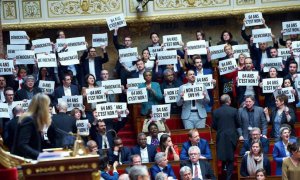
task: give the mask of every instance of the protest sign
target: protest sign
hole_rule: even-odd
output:
[[[52,94],[54,91],[55,85],[55,81],[49,81],[39,80],[39,84],[38,87],[40,88],[43,93],[48,94]]]
[[[44,38],[42,39],[32,40],[32,44],[34,47],[34,51],[36,54],[39,53],[50,53],[52,50],[52,44],[51,46],[50,38]]]
[[[26,100],[24,101],[13,101],[12,104],[12,108],[13,108],[18,105],[22,107],[25,113],[27,111],[30,104],[31,100]]]
[[[300,74],[296,74],[295,83],[294,82],[295,88],[300,90]]]
[[[13,73],[14,67],[13,60],[0,60],[0,75],[12,75]]]
[[[150,53],[150,59],[153,60],[154,60],[158,51],[163,51],[163,48],[160,46],[155,46],[153,47],[148,47],[148,49]]]
[[[219,69],[220,75],[224,75],[225,74],[230,73],[236,70],[237,66],[235,58],[232,58],[228,59],[219,61]]]
[[[105,89],[103,87],[100,87],[96,88],[86,89],[87,102],[89,103],[106,102],[107,100],[107,98],[105,94]]]
[[[192,85],[183,86],[184,88],[183,87],[184,97],[183,95],[184,101],[192,100],[201,99],[205,98],[204,97],[203,92],[204,92],[204,88],[203,84],[196,84]]]
[[[67,45],[68,52],[69,51],[74,51],[78,52],[76,51],[86,50],[86,44],[85,37],[73,37],[75,38],[58,39],[56,40],[57,50],[59,53],[63,48],[66,43]]]
[[[99,119],[103,119],[101,120],[105,119],[118,118],[118,115],[116,111],[116,106],[115,106],[111,103],[104,103],[100,104],[97,104],[96,107],[96,111],[98,116],[96,117]]]
[[[271,67],[275,67],[277,70],[278,71],[282,71],[282,66],[280,65],[284,64],[282,62],[282,57],[279,57],[275,58],[262,58],[262,60],[261,65],[262,63],[264,67],[263,70],[265,72],[269,72],[269,70]]]
[[[38,65],[39,68],[44,67],[57,67],[57,63],[56,56],[55,54],[36,54]]]
[[[152,115],[154,116],[152,116],[154,120],[169,119],[170,119],[171,106],[170,104],[167,104],[163,105],[152,105]]]
[[[252,31],[253,43],[257,43],[272,42],[272,33],[270,28],[265,28],[261,29],[252,29]]]
[[[205,40],[201,40],[197,41],[193,41],[187,42],[186,47],[187,45],[187,51],[188,55],[193,55],[197,54],[198,55],[202,55],[207,54],[206,44]]]
[[[103,86],[105,90],[105,92],[107,92],[109,94],[117,94],[122,93],[121,82],[121,80],[119,79],[115,79],[117,80],[113,80],[101,81],[102,88]]]
[[[109,31],[123,27],[127,26],[125,19],[124,14],[119,14],[117,15],[116,15],[109,17],[106,18],[107,25],[109,29]]]
[[[225,44],[221,44],[223,45],[218,45],[209,47],[210,52],[211,56],[211,59],[217,59],[222,58],[226,56],[226,52],[225,54],[224,49]]]
[[[84,136],[88,136],[89,134],[89,126],[88,128],[89,120],[87,119],[83,119],[85,120],[77,120],[76,123],[77,130],[79,135]]]
[[[16,63],[17,65],[24,64],[35,64],[35,55],[34,51],[30,50],[19,50],[21,51],[17,51],[15,52],[16,58]]]
[[[283,35],[299,34],[300,34],[300,21],[289,21],[287,22],[282,22],[283,32],[284,30]]]
[[[107,33],[104,33],[100,34],[92,34],[92,47],[96,47],[107,46],[108,44],[108,37]]]
[[[79,64],[79,62],[78,55],[76,51],[66,51],[68,52],[64,52],[58,53],[59,61],[62,66],[66,66],[70,65]]]
[[[176,34],[174,35],[164,35],[163,38],[163,44],[164,48],[168,49],[172,49],[181,48],[182,46],[180,45],[182,41],[182,37],[181,34]]]
[[[9,114],[8,105],[7,103],[0,103],[0,118],[10,118]]]
[[[237,85],[240,86],[258,86],[258,71],[238,71],[238,80]]]
[[[25,48],[25,45],[7,45],[7,55],[8,59],[13,59],[17,56],[15,56],[15,51],[24,50],[25,50],[26,46]]]
[[[212,75],[213,74],[208,74],[206,75],[197,75],[196,78],[195,82],[198,83],[199,83],[203,84],[206,89],[213,89],[214,87],[214,85],[212,81],[213,80]]]
[[[272,93],[279,87],[281,87],[283,80],[283,78],[265,78],[267,79],[263,79],[262,84],[263,93]]]
[[[27,34],[25,31],[11,31],[9,32],[10,36],[10,44],[29,44],[29,42]]]
[[[135,48],[131,48],[119,49],[119,53],[120,63],[129,62],[136,61],[138,57],[138,51],[137,47],[133,47]]]
[[[292,43],[292,47],[293,55],[300,56],[300,41],[293,41]]]
[[[143,83],[145,83],[145,79],[141,78],[131,78],[127,79],[127,88],[130,89],[138,89],[138,86]]]
[[[164,89],[164,95],[165,95],[164,97],[165,103],[176,103],[177,101],[178,94],[179,88],[166,88],[168,89]]]
[[[77,96],[63,96],[62,99],[64,101],[68,104],[68,108],[67,111],[70,111],[74,109],[75,108],[80,108],[78,109],[82,110],[83,103],[83,99],[82,95],[77,95],[79,96],[75,95]]]
[[[168,51],[161,51],[157,52],[157,55],[158,65],[163,65],[176,64],[178,63],[177,56],[177,51],[175,50],[170,50]]]
[[[241,45],[236,45],[232,46],[233,51],[234,55],[234,58],[237,59],[238,59],[240,54],[242,53],[246,55],[246,57],[250,57],[250,51],[247,44],[243,44]]]
[[[127,103],[130,104],[146,102],[148,102],[148,96],[146,88],[140,88],[138,89],[128,89],[127,92]]]
[[[295,101],[295,97],[293,93],[292,94],[293,87],[285,87],[287,88],[276,89],[273,94],[275,98],[279,95],[283,94],[287,96],[288,98],[288,103],[294,102]]]
[[[108,103],[106,104],[111,104],[115,107],[117,115],[119,111],[119,114],[120,112],[121,117],[125,117],[127,116],[126,112],[127,108],[127,103],[123,102],[125,103],[113,102],[115,103]]]
[[[278,56],[281,57],[290,57],[291,55],[290,50],[291,52],[290,48],[279,48],[278,50],[277,48],[278,54]]]
[[[261,25],[263,24],[262,19],[263,19],[262,14],[261,12],[252,12],[250,13],[246,13],[245,16],[245,25],[246,27],[250,26],[254,26]]]

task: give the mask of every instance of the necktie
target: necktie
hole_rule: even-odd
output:
[[[192,100],[192,105],[194,108],[195,104],[195,100]]]
[[[194,177],[194,178],[198,178],[198,170],[197,163],[195,163],[194,166],[195,166]]]

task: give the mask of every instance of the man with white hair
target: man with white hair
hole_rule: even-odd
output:
[[[186,166],[188,166],[192,171],[192,176],[193,178],[204,179],[211,179],[215,180],[216,178],[212,169],[209,163],[205,160],[200,160],[200,150],[198,146],[191,146],[188,151],[188,152],[190,159],[187,161],[181,163],[181,167]]]
[[[168,180],[168,178],[167,174],[164,173],[164,172],[160,172],[156,174],[155,179],[156,180]]]
[[[167,176],[172,177],[175,179],[177,179],[173,170],[170,164],[168,164],[168,160],[166,154],[163,152],[158,152],[155,156],[155,163],[157,163],[150,168],[151,178],[153,180],[155,180],[156,175],[160,172],[167,174]]]
[[[180,173],[179,171],[181,179],[182,180],[192,180],[192,172],[191,168],[187,166],[184,166],[180,168]]]
[[[135,166],[134,166],[130,169],[129,176],[130,180],[149,180],[150,178],[148,171],[147,166],[137,165]]]

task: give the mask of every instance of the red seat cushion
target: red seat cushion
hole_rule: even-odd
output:
[[[16,168],[12,168],[10,169],[0,169],[0,179],[3,180],[18,180],[18,172]]]

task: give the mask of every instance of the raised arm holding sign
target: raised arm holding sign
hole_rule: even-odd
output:
[[[127,26],[125,19],[124,14],[119,14],[117,15],[116,15],[106,18],[107,25],[110,31],[115,29],[119,29],[118,28]]]
[[[177,34],[173,35],[167,35],[163,36],[163,46],[167,49],[173,49],[180,48],[182,47],[181,42],[182,44],[182,38],[181,34]]]
[[[24,31],[11,31],[9,32],[10,36],[10,44],[29,44],[29,40],[28,40],[29,38],[26,32]]]
[[[283,35],[289,35],[296,34],[300,34],[300,21],[289,21],[287,22],[282,22]]]
[[[32,40],[32,44],[34,47],[34,52],[37,53],[50,53],[52,50],[52,45],[50,41],[50,38],[46,38],[42,39]]]
[[[237,64],[235,58],[231,58],[229,59],[224,60],[220,61],[219,62],[219,69],[220,75],[222,75],[230,73],[236,70],[237,66]]]
[[[263,19],[262,14],[261,12],[253,12],[251,13],[246,13],[245,16],[245,26],[252,26],[261,25],[263,24],[262,19]]]
[[[260,43],[267,42],[271,42],[273,41],[272,37],[272,33],[270,28],[265,28],[261,29],[253,29],[252,32],[253,39],[253,43]]]

